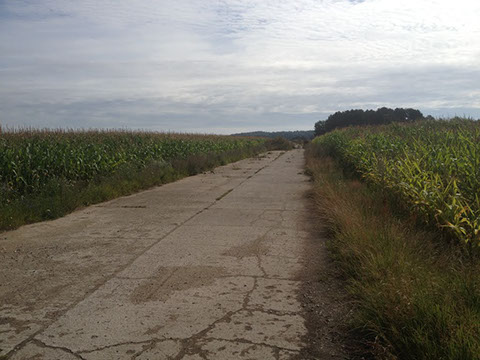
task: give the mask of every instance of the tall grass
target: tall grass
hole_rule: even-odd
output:
[[[339,162],[325,153],[327,148],[314,144],[307,152],[307,165],[314,178],[315,199],[331,239],[329,245],[331,253],[345,276],[347,287],[353,298],[354,316],[351,325],[352,333],[361,338],[366,348],[352,356],[362,358],[372,356],[378,359],[446,360],[450,359],[461,360],[480,359],[480,275],[480,263],[478,258],[466,256],[460,244],[437,241],[441,231],[433,229],[427,230],[418,226],[407,217],[396,216],[395,206],[382,188],[369,186],[353,177],[346,177]]]

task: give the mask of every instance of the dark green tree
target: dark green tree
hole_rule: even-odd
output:
[[[315,136],[319,136],[322,135],[326,132],[325,127],[325,121],[321,120],[315,123]]]
[[[394,122],[411,122],[425,118],[419,110],[410,108],[396,108],[395,110],[385,107],[383,107],[376,110],[370,110],[354,109],[335,113],[331,115],[324,121],[318,121],[315,125],[315,135],[318,136],[335,129],[350,126],[377,125],[388,124]]]

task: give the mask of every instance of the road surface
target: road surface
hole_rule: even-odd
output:
[[[303,174],[303,150],[274,152],[218,168],[211,172],[80,210],[58,220],[30,225],[0,235],[0,353],[10,359],[225,359],[287,359],[296,357],[306,344],[307,334],[305,314],[300,302],[301,274],[306,265],[304,254],[308,232],[305,227],[305,193],[310,187],[308,178]]]

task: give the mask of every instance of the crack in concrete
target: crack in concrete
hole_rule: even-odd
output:
[[[167,338],[151,338],[153,339],[142,341],[135,341],[123,342],[101,347],[90,350],[79,351],[77,354],[91,354],[97,352],[101,352],[115,347],[129,345],[143,345],[143,349],[139,351],[132,355],[132,359],[136,359],[146,352],[146,351],[154,349],[158,344],[169,341],[174,341],[181,342],[185,339]]]
[[[200,341],[207,341],[211,340],[224,341],[235,343],[246,343],[246,344],[267,346],[274,350],[274,355],[277,360],[280,355],[280,350],[285,350],[292,351],[291,349],[279,347],[274,345],[270,345],[265,343],[257,343],[242,339],[228,340],[226,339],[208,338],[204,336],[213,329],[218,323],[231,321],[232,316],[242,311],[246,311],[250,313],[256,311],[272,315],[280,316],[297,315],[302,311],[296,312],[269,310],[264,309],[261,307],[250,307],[249,304],[251,295],[258,287],[258,278],[263,278],[256,276],[245,276],[254,280],[254,283],[252,287],[245,295],[241,308],[234,311],[227,312],[225,315],[211,323],[206,328],[186,339],[179,339],[182,343],[182,351],[173,359],[178,360],[182,359],[186,355],[197,355],[204,359],[208,359],[208,352],[201,349],[201,346],[197,343]],[[170,338],[172,340],[176,340],[178,339]]]
[[[150,350],[154,349],[156,345],[167,340],[164,340],[160,341],[151,341],[150,343],[144,344],[148,346],[144,346],[142,350],[132,356],[132,359],[136,359],[144,353],[149,350]]]
[[[37,339],[34,339],[30,342],[38,346],[43,348],[47,348],[51,349],[60,350],[70,354],[79,359],[84,360],[86,360],[84,358],[70,349],[66,348],[67,347],[54,346],[46,344],[43,342]]]
[[[230,322],[232,316],[243,310],[247,310],[248,304],[249,303],[251,294],[257,289],[258,283],[256,277],[249,277],[254,279],[254,283],[251,289],[245,294],[244,299],[242,303],[242,307],[236,310],[228,312],[225,315],[211,323],[204,329],[200,331],[186,339],[182,339],[182,349],[180,353],[173,360],[178,360],[182,359],[186,355],[191,355],[196,354],[205,359],[207,359],[205,352],[197,343],[200,340],[219,323],[224,322]]]
[[[266,278],[268,275],[265,269],[262,264],[262,261],[260,251],[260,245],[261,243],[274,228],[270,228],[272,229],[267,230],[267,232],[256,240],[255,242],[257,245],[256,257],[257,259],[257,265],[261,271],[264,277]]]
[[[186,355],[190,355],[197,354],[201,356],[200,353],[204,351],[197,345],[197,341],[214,328],[216,324],[225,321],[229,320],[235,314],[243,310],[243,307],[236,310],[227,312],[225,315],[211,323],[207,327],[200,331],[185,339],[181,339],[182,345],[182,349],[178,355],[173,360],[178,360],[182,359]]]
[[[115,347],[125,345],[138,345],[154,343],[165,341],[165,339],[159,339],[153,338],[149,340],[139,341],[137,342],[133,341],[118,343],[105,346],[89,350],[83,350],[78,352],[77,354],[88,354],[92,353],[109,349]]]
[[[254,283],[252,289],[249,290],[246,294],[244,300],[242,304],[242,309],[246,309],[250,300],[251,294],[256,290],[258,285],[258,281],[257,278],[252,278],[254,279]]]
[[[264,309],[263,307],[259,306],[253,307],[247,307],[243,309],[250,312],[259,312],[271,315],[280,316],[290,316],[299,315],[303,313],[304,312],[300,310],[298,311],[281,311],[270,309]]]

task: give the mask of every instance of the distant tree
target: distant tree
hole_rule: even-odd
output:
[[[418,110],[417,109],[407,108],[406,110],[405,108],[406,116],[406,121],[414,121],[425,118],[424,117],[423,114]]]
[[[325,121],[321,120],[315,123],[315,136],[319,136],[322,135],[326,132],[325,127]]]
[[[298,139],[303,139],[307,141],[313,139],[315,135],[313,130],[299,130],[295,131],[279,131],[273,132],[257,131],[240,133],[232,134],[232,136],[251,136],[264,137],[271,138],[282,137],[289,140]]]
[[[378,124],[387,124],[393,122],[395,122],[397,118],[393,109],[383,107],[378,109],[377,108],[378,120]]]
[[[376,110],[370,110],[354,109],[341,112],[337,112],[329,116],[326,121],[320,121],[315,124],[315,135],[317,136],[329,131],[339,128],[350,126],[375,125],[388,124],[394,122],[411,122],[425,118],[419,110],[410,108],[396,108],[395,110],[385,107],[383,107]]]

